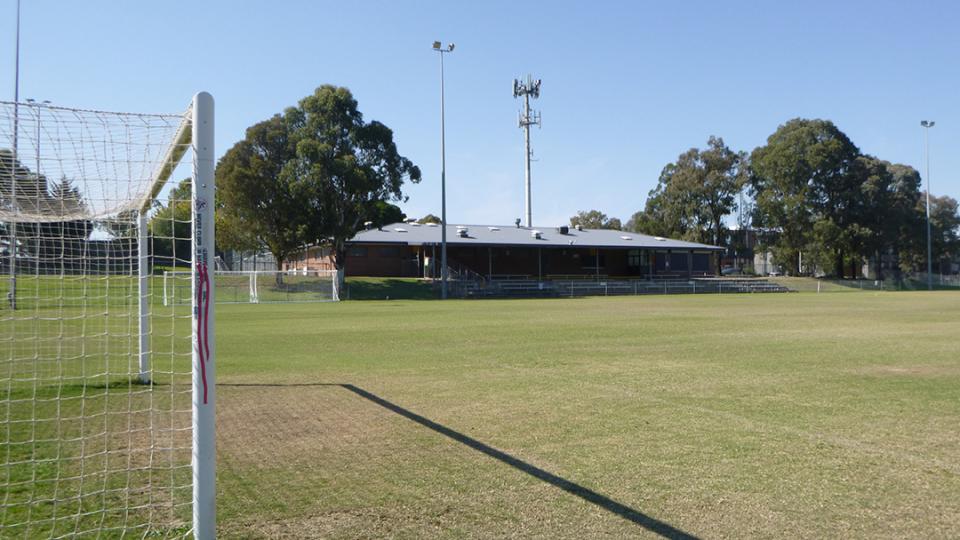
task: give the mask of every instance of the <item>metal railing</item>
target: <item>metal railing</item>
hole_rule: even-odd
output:
[[[686,294],[719,294],[789,292],[789,288],[761,279],[702,279],[680,280],[626,280],[620,279],[586,280],[580,279],[562,280],[504,279],[484,282],[462,281],[456,282],[452,289],[461,297],[568,297],[591,296]]]

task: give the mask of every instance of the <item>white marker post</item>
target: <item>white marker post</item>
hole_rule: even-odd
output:
[[[141,383],[146,384],[150,382],[150,342],[149,338],[150,324],[149,286],[150,275],[146,210],[140,210],[138,217],[138,259],[139,311],[139,379]]]

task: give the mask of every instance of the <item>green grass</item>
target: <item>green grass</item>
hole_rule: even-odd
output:
[[[331,537],[452,538],[524,537],[569,538],[652,536],[651,528],[705,537],[960,537],[960,344],[960,292],[855,294],[709,295],[530,300],[357,302],[218,306],[218,529],[223,538]],[[122,383],[97,392],[125,392]]]
[[[484,537],[508,535],[573,538],[635,535],[646,531],[641,526],[385,408],[332,383],[349,383],[443,426],[688,533],[706,537],[919,537],[960,535],[960,401],[955,390],[960,386],[960,294],[867,293],[856,295],[753,295],[436,302],[362,302],[304,306],[228,306],[219,310],[220,414],[220,529],[225,537],[271,537],[284,534],[342,537]]]
[[[348,291],[347,297],[351,300],[382,300],[393,299],[426,300],[439,298],[437,292],[430,282],[414,278],[385,278],[351,277],[346,279],[346,283]]]

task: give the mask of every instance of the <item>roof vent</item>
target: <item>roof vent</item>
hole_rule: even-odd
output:
[[[561,226],[557,228],[557,231],[561,234],[565,235],[569,233],[569,227],[567,226]]]
[[[657,241],[663,242],[666,241],[666,238],[658,236],[657,236],[653,238]]]
[[[521,220],[520,218],[516,218],[515,221],[516,228],[520,228]]]
[[[494,231],[500,231],[500,228],[495,226],[489,226],[488,229],[493,232]]]
[[[407,230],[403,228],[397,227],[393,229],[395,230],[394,231],[401,233],[403,233],[407,232]]]
[[[624,235],[621,235],[620,238],[624,240],[632,240],[632,237]]]
[[[429,227],[437,227],[438,225],[437,223],[429,222],[426,225]]]
[[[535,239],[541,239],[542,233],[542,232],[538,230],[535,230],[531,231],[531,237]]]
[[[409,224],[414,227],[418,227],[422,225],[421,224],[416,222],[410,222]]]
[[[371,221],[365,221],[363,225],[368,230],[372,228],[373,222]]]
[[[581,231],[583,230],[582,225],[578,224],[574,226],[577,231]]]
[[[409,224],[412,224],[416,222],[416,218],[406,218],[404,221]]]
[[[457,231],[459,237],[463,238],[467,238],[468,236],[469,229],[465,227],[461,228],[458,228]]]

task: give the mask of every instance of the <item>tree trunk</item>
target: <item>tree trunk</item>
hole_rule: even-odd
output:
[[[900,257],[900,250],[895,244],[892,251],[892,259],[894,262],[893,269],[894,275],[894,279],[895,283],[899,286],[902,280],[902,273]]]
[[[835,275],[838,279],[842,279],[845,277],[844,266],[844,258],[842,250],[836,250],[834,254],[834,271]]]
[[[283,255],[274,253],[276,265],[275,283],[277,287],[283,287],[283,263],[285,262],[285,258]]]

